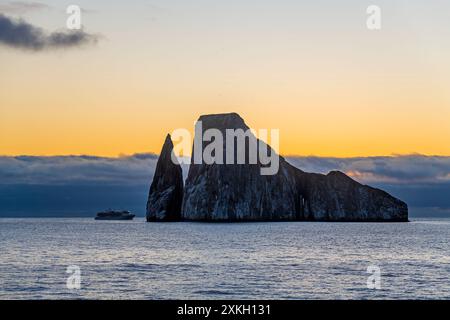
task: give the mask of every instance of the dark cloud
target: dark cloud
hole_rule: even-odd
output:
[[[3,13],[22,14],[31,11],[35,11],[40,10],[47,9],[51,8],[49,6],[43,3],[37,2],[14,1],[13,1],[4,4],[0,4],[0,12]]]
[[[153,172],[156,165],[157,156],[152,154],[138,154],[134,156],[124,156],[116,158],[99,157],[91,156],[64,156],[42,157],[29,156],[7,157],[0,157],[0,184],[30,184],[53,185],[136,185],[147,184],[153,176]]]
[[[0,216],[93,216],[96,212],[107,208],[128,209],[139,215],[144,215],[149,186],[152,180],[158,156],[153,154],[137,154],[130,156],[121,156],[117,158],[90,156],[56,156],[48,157],[24,156],[12,157],[0,156]]]
[[[92,216],[92,210],[99,210],[109,206],[132,209],[141,214],[145,212],[146,199],[158,157],[154,154],[144,153],[114,158],[91,156],[58,156],[50,157],[20,156],[16,157],[0,156],[0,215],[30,214],[47,215],[52,211],[56,216],[66,211],[68,215],[85,213]],[[326,173],[332,170],[342,170],[360,182],[380,188],[400,198],[408,203],[412,216],[449,216],[450,209],[450,157],[434,157],[413,155],[414,156],[342,158],[302,157],[291,157],[285,158],[291,163],[304,171]],[[186,178],[188,166],[183,164],[183,173]]]
[[[10,18],[0,13],[0,43],[14,48],[37,51],[47,49],[55,49],[75,47],[87,44],[97,43],[99,37],[87,33],[82,30],[64,31],[58,31],[48,34],[44,32],[41,28],[32,25],[23,20]]]
[[[363,183],[379,183],[402,184],[429,184],[450,183],[450,157],[413,155],[407,156],[377,157],[334,158],[308,157],[290,157],[287,160],[304,171],[326,173],[332,170],[339,170],[344,172],[355,179]]]
[[[146,182],[153,173],[158,157],[154,154],[142,153],[129,156],[123,156],[116,158],[89,156],[60,156],[46,157],[26,156],[10,157],[6,156],[0,157],[0,183],[47,183],[51,184],[58,183],[72,184],[77,181],[90,182],[108,181],[114,183],[125,184]],[[285,159],[293,165],[307,172],[327,173],[332,170],[341,170],[362,183],[372,184],[377,183],[399,185],[450,184],[450,157],[420,156],[414,155],[412,156],[377,157],[336,158],[312,157],[289,157]],[[184,164],[183,171],[187,172],[188,166]]]

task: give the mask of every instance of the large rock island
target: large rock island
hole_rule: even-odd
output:
[[[261,175],[261,168],[266,166],[259,162],[240,164],[196,163],[192,159],[184,188],[179,164],[173,162],[170,157],[173,147],[169,137],[160,156],[148,200],[147,221],[172,221],[177,220],[200,221],[393,221],[397,222],[408,221],[408,209],[405,203],[381,190],[360,184],[340,171],[332,171],[326,175],[305,172],[293,166],[280,156],[278,171],[272,175]],[[225,138],[227,129],[241,129],[245,131],[249,128],[237,113],[206,115],[200,117],[203,132],[209,129],[217,129]],[[223,146],[223,155],[227,153],[225,140]],[[192,158],[199,146],[194,145]],[[248,151],[249,144],[247,140],[246,149]],[[276,152],[269,147],[269,152]]]

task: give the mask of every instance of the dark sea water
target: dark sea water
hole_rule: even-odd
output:
[[[312,223],[306,222],[284,223],[145,223],[141,217],[133,221],[96,221],[84,218],[14,219],[0,218],[0,299],[59,299],[63,298],[112,299],[371,299],[450,298],[450,219],[417,219],[409,223]],[[381,269],[381,289],[367,289],[367,268],[371,264]],[[72,265],[80,267],[80,290],[66,288],[67,267]]]

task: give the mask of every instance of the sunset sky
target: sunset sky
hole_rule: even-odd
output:
[[[51,155],[86,154],[106,156],[144,152],[159,152],[166,134],[177,128],[193,129],[194,121],[203,113],[238,112],[251,128],[279,128],[281,153],[287,155],[311,155],[340,157],[403,154],[450,155],[450,2],[442,0],[339,1],[331,0],[302,1],[286,0],[214,0],[43,1],[47,6],[20,7],[12,2],[0,0],[0,12],[11,18],[21,17],[29,23],[50,33],[65,28],[67,15],[65,11],[68,4],[78,4],[84,9],[82,17],[84,31],[98,36],[98,43],[65,49],[25,50],[0,43],[0,155]],[[370,32],[366,27],[366,7],[375,3],[382,8],[382,30]]]

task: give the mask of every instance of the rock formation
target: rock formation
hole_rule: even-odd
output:
[[[167,135],[159,157],[150,190],[147,205],[147,211],[146,215],[147,221],[179,221],[181,218],[181,210],[183,191],[183,179],[181,166],[176,162],[172,161],[173,144],[170,135]]]
[[[289,164],[283,157],[279,157],[279,171],[273,175],[262,175],[260,170],[263,166],[259,161],[255,164],[217,164],[195,163],[192,159],[182,198],[181,220],[200,221],[408,221],[408,209],[406,204],[381,190],[360,184],[341,172],[333,171],[326,175],[305,172]],[[180,165],[171,165],[170,154],[172,150],[172,144],[169,137],[164,146],[157,167],[148,202],[148,217],[167,217],[168,213],[177,212],[173,207],[179,208],[180,199],[179,192],[182,188]],[[248,127],[240,116],[235,113],[228,114],[206,115],[200,117],[203,132],[212,128],[219,130],[225,138],[227,129],[241,129],[245,131]],[[203,148],[209,143],[203,142]],[[176,214],[170,217],[176,220]],[[226,144],[224,140],[224,153]],[[194,143],[193,157],[195,152]]]
[[[407,204],[396,198],[381,190],[360,184],[343,173],[339,171],[332,171],[326,175],[311,173],[306,173],[284,162],[284,166],[290,166],[290,172],[295,177],[296,185],[296,193],[301,198],[299,206],[301,220],[320,221],[381,221],[404,222],[408,221],[408,209]]]
[[[194,164],[194,159],[192,158],[186,183],[182,211],[182,217],[187,220],[224,221],[246,221],[297,220],[296,199],[294,180],[281,167],[278,173],[274,175],[261,175],[261,164],[215,164],[211,165],[205,164]],[[225,129],[240,129],[247,130],[248,128],[241,117],[233,112],[229,114],[209,115],[199,117],[203,132],[212,128],[220,130],[223,136],[226,137]],[[193,152],[195,154],[195,144]],[[203,147],[208,144],[204,143]]]

